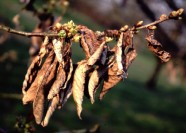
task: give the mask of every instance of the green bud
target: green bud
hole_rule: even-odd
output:
[[[60,30],[58,34],[60,36],[58,37],[65,38],[66,36],[66,31],[64,30]]]
[[[73,37],[74,42],[79,42],[79,41],[81,38],[81,36],[79,35],[77,35]]]
[[[76,26],[72,20],[68,22],[67,25],[67,26],[69,29],[73,28],[77,27]]]

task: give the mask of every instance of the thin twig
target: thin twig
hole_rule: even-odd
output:
[[[165,21],[170,20],[170,18],[168,17],[163,18],[165,19],[160,19],[148,24],[141,26],[136,28],[136,30],[140,30],[146,28],[150,26],[156,25]]]
[[[56,33],[51,33],[41,32],[43,33],[35,32],[25,32],[16,30],[3,25],[0,25],[0,30],[6,31],[10,33],[16,34],[28,37],[36,36],[41,37],[45,36],[52,37],[57,37],[60,36]]]

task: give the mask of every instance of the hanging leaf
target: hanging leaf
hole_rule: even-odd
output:
[[[71,76],[69,80],[67,80],[64,86],[64,89],[62,90],[61,91],[62,94],[61,95],[60,101],[63,108],[64,105],[67,101],[71,95],[72,93],[72,85],[74,77],[75,76],[73,76],[76,70],[77,66],[77,64],[71,64],[72,66],[71,65],[72,68],[70,69],[73,69],[71,73]]]
[[[72,80],[69,80],[69,81],[65,89],[66,90],[61,90],[61,94],[60,92],[61,96],[61,101],[60,101],[62,108],[72,94]]]
[[[101,92],[100,93],[99,99],[101,100],[103,97],[108,91],[109,90],[114,86],[120,81],[121,81],[122,77],[122,72],[119,76],[118,74],[118,70],[117,72],[118,68],[118,64],[117,63],[113,63],[115,64],[110,68],[108,70],[107,75],[105,75],[104,80],[103,88]]]
[[[68,83],[72,76],[73,69],[73,65],[72,60],[70,57],[69,65],[70,69],[69,67],[69,72],[67,74],[67,78],[63,87],[63,89],[65,89]]]
[[[24,95],[34,80],[36,76],[39,69],[40,69],[40,64],[41,66],[42,59],[45,55],[47,53],[46,46],[47,45],[49,41],[48,42],[48,37],[45,37],[44,42],[43,42],[40,50],[39,55],[34,58],[30,66],[29,67],[25,76],[25,80],[23,82],[22,92],[23,94]]]
[[[168,52],[164,51],[162,46],[160,42],[159,42],[155,39],[154,38],[154,32],[152,31],[147,35],[146,39],[148,42],[148,49],[161,59],[163,62],[168,62],[170,60],[171,56]]]
[[[102,75],[105,73],[106,67],[105,69],[103,68],[98,67],[100,68],[96,68],[91,75],[89,81],[88,86],[88,90],[90,98],[91,103],[93,104],[94,102],[94,96],[100,84],[101,79]]]
[[[78,66],[76,70],[75,70],[73,82],[72,87],[72,92],[75,103],[76,103],[77,113],[80,119],[81,119],[82,106],[84,91],[84,87],[86,75],[86,73],[89,69],[89,65],[88,67],[86,60],[82,60],[82,61],[78,63]]]
[[[36,78],[35,77],[34,81],[28,89],[28,91],[24,94],[22,99],[23,103],[23,104],[27,104],[28,102],[32,102],[35,98],[38,87],[39,86],[38,81],[40,80],[41,76],[39,75],[42,75],[44,70],[43,69],[43,65],[42,67],[38,72]],[[54,51],[53,53],[52,50],[49,56],[53,59],[54,55]],[[51,60],[47,63],[52,63],[52,60]]]
[[[122,59],[123,52],[122,54],[123,50],[122,49],[123,44],[122,46],[123,42],[123,31],[120,35],[119,39],[117,43],[116,51],[115,55],[116,57],[116,61],[118,68],[117,67],[118,71],[117,69],[119,75],[123,70]]]
[[[24,96],[25,95],[27,90],[28,90],[30,86],[34,80],[36,76],[38,71],[40,68],[41,60],[39,56],[36,56],[29,67],[25,76],[25,78],[23,82],[22,92]]]
[[[63,48],[63,44],[64,40],[62,39],[63,40],[53,39],[52,44],[53,42],[54,49],[55,55],[56,53],[56,58],[58,59],[59,63],[62,63],[63,65],[63,53],[62,55]]]
[[[105,43],[107,42],[103,41],[97,49],[90,57],[87,62],[87,64],[91,66],[95,64],[96,62],[100,57],[103,51]]]
[[[127,71],[130,65],[134,60],[136,58],[137,54],[136,50],[133,48],[129,48],[127,54],[126,53],[126,58],[122,60],[124,61],[123,65],[124,63],[124,70],[127,74]]]
[[[56,80],[54,82],[50,90],[48,95],[48,99],[51,99],[58,94],[60,90],[65,82],[66,78],[66,74],[64,70],[64,69],[61,64],[60,64],[58,68]]]
[[[81,34],[81,39],[80,43],[85,53],[87,58],[89,58],[96,50],[100,43],[98,41],[96,35],[93,31],[89,29],[85,26],[79,26],[78,28]]]
[[[57,106],[59,102],[59,95],[56,95],[56,96],[51,99],[53,100],[50,100],[49,104],[48,109],[44,118],[44,119],[41,124],[43,127],[47,126],[50,119]]]
[[[52,51],[46,59],[41,69],[41,72],[37,75],[36,80],[38,83],[36,91],[36,95],[34,100],[33,103],[33,113],[37,124],[40,124],[43,118],[44,109],[45,99],[46,95],[45,97],[45,89],[44,91],[45,85],[47,81],[48,76],[49,76],[52,69],[52,66],[51,65],[54,60],[55,55],[54,54]],[[38,80],[37,78],[38,76]]]

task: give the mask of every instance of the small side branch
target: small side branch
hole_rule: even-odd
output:
[[[141,26],[136,28],[136,30],[139,30],[147,28],[151,26],[156,25],[165,21],[169,20],[171,18],[168,17],[163,18],[165,19],[160,19],[148,24]]]

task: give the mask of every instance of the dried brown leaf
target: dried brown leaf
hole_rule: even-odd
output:
[[[64,69],[62,65],[60,64],[58,68],[56,80],[54,82],[50,90],[48,95],[48,99],[51,99],[58,94],[60,90],[64,84],[66,79],[66,74]]]
[[[123,46],[125,47],[129,46],[133,46],[133,34],[134,34],[132,30],[128,30],[125,32],[123,32]]]
[[[128,51],[126,56],[124,60],[123,58],[124,62],[124,70],[126,73],[130,65],[134,60],[136,58],[137,54],[136,50],[134,48],[130,48]]]
[[[69,75],[70,73],[71,72],[71,76],[69,80],[66,80],[66,82],[64,86],[64,89],[60,91],[64,91],[60,93],[62,93],[60,99],[60,101],[63,108],[64,105],[67,101],[71,95],[72,93],[72,85],[74,76],[73,78],[73,76],[77,67],[77,66],[78,65],[74,64],[75,65],[71,64],[72,66],[71,65],[72,69],[71,67],[72,72],[70,70]]]
[[[25,78],[23,82],[22,92],[24,96],[25,95],[27,90],[28,90],[30,86],[34,80],[36,76],[38,71],[40,68],[41,60],[39,56],[36,56],[29,67],[25,76]]]
[[[115,54],[116,58],[116,62],[118,67],[117,69],[119,70],[117,70],[120,74],[123,70],[122,59],[123,51],[122,46],[123,48],[123,31],[120,35],[119,40],[118,40]]]
[[[87,58],[89,58],[96,50],[100,43],[98,42],[96,34],[91,30],[84,26],[79,26],[78,29],[80,30],[81,34],[81,41],[80,43],[85,53]]]
[[[49,40],[48,41],[48,37],[45,37],[44,42],[43,42],[40,50],[39,55],[34,58],[30,66],[29,67],[25,76],[25,80],[23,81],[22,94],[23,92],[23,96],[29,88],[32,83],[34,80],[36,76],[39,69],[40,69],[40,64],[41,66],[42,59],[48,51],[47,52],[46,45],[47,45]]]
[[[63,87],[61,88],[64,89],[65,89],[68,83],[72,76],[73,69],[73,65],[71,57],[70,59],[68,68],[69,67],[70,67],[68,73],[67,74],[67,78]]]
[[[53,39],[53,41],[52,42],[54,47],[54,51],[56,55],[56,57],[60,63],[64,64],[63,57],[63,52],[62,54],[63,48],[63,44],[64,40],[63,39],[61,40]]]
[[[34,80],[34,81],[31,85],[27,92],[24,94],[22,99],[23,103],[23,104],[27,104],[28,102],[32,102],[35,98],[37,92],[38,86],[39,85],[38,82],[40,78],[40,76],[43,72],[43,66],[42,69],[40,69],[35,79]],[[56,65],[56,61],[54,61],[51,66],[52,68],[53,66],[52,72],[54,73],[51,73],[48,77],[46,85],[48,85],[52,80],[55,76],[54,74],[55,74]],[[51,56],[51,55],[52,54],[53,54],[52,57],[53,55],[54,57],[54,52],[50,52],[52,53],[49,56]],[[51,61],[52,63],[52,60]]]
[[[75,70],[73,82],[72,87],[72,92],[75,103],[76,103],[77,113],[80,119],[81,119],[82,105],[84,93],[84,87],[86,75],[86,73],[89,69],[89,65],[88,67],[86,60],[82,60],[82,61],[78,63],[78,66],[76,70]]]
[[[99,60],[100,57],[102,53],[106,42],[104,40],[97,49],[90,57],[87,62],[87,64],[91,66],[95,64],[97,60]]]
[[[33,102],[33,113],[37,124],[40,124],[43,118],[44,111],[45,99],[46,98],[45,94],[46,90],[44,90],[48,77],[49,76],[52,69],[53,68],[52,65],[51,65],[54,60],[55,55],[54,54],[52,51],[46,59],[41,69],[41,72],[37,75],[36,80],[38,76],[37,84],[38,82],[38,84],[36,92],[36,94],[35,98]]]
[[[100,84],[100,81],[102,80],[100,80],[104,73],[106,69],[102,68],[98,68],[94,70],[90,77],[88,85],[88,90],[90,98],[91,103],[93,104],[94,102],[94,96]]]
[[[155,54],[157,56],[164,62],[168,62],[170,60],[171,56],[168,52],[164,51],[162,46],[160,42],[159,42],[155,39],[154,38],[154,32],[152,32],[148,35],[147,35],[146,39],[148,42],[148,46],[149,50]]]
[[[63,90],[61,90],[61,101],[60,101],[62,108],[72,94],[72,80],[69,80],[69,81],[65,89],[65,91]]]
[[[110,69],[109,67],[108,72],[106,76],[105,74],[103,88],[101,92],[100,93],[99,99],[101,100],[106,93],[114,86],[120,81],[121,81],[123,77],[122,74],[123,76],[122,72],[119,76],[118,73],[118,65],[119,64],[115,63],[114,64]]]
[[[49,103],[48,109],[45,116],[43,121],[42,121],[41,125],[45,127],[46,126],[47,126],[50,119],[53,113],[57,107],[57,106],[59,102],[59,95],[56,95],[56,96],[52,98],[52,99]]]

